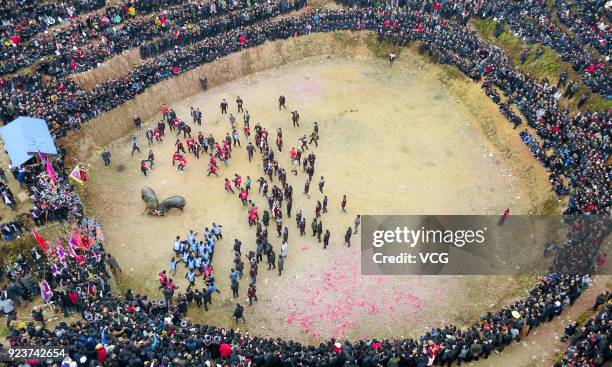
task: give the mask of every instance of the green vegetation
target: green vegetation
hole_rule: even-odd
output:
[[[386,59],[388,58],[390,53],[392,53],[398,56],[401,54],[402,48],[394,45],[388,42],[378,42],[376,34],[370,32],[366,37],[365,41],[368,49],[372,51],[375,57]]]
[[[499,300],[507,300],[519,297],[524,297],[527,293],[537,282],[538,278],[534,275],[521,275],[516,278],[517,285],[511,289],[511,291],[504,295],[504,297]]]
[[[612,100],[607,100],[603,98],[603,97],[597,94],[592,94],[590,98],[585,104],[583,108],[584,109],[588,109],[594,111],[604,111],[610,109],[612,109]],[[577,103],[576,101],[573,102]]]
[[[579,325],[584,325],[592,315],[592,312],[586,312],[580,315],[576,318],[576,323],[577,321]]]
[[[585,93],[588,90],[582,82],[579,74],[574,71],[571,65],[562,60],[560,56],[552,49],[546,46],[540,45],[530,45],[524,42],[505,28],[498,38],[495,37],[496,22],[491,19],[476,19],[471,22],[475,30],[479,33],[482,38],[499,46],[504,50],[514,64],[518,66],[522,71],[540,80],[545,78],[554,83],[558,82],[559,74],[563,69],[567,71],[569,80],[579,81],[579,85],[578,96]],[[589,109],[597,111],[601,111],[612,108],[612,101],[607,100],[597,94],[593,94],[582,108]],[[562,99],[561,103],[567,106],[575,112],[577,109],[577,98],[570,100]],[[523,64],[521,65],[520,56],[524,49],[529,49],[529,56]],[[535,55],[538,48],[542,48],[543,54],[536,60]]]
[[[349,32],[334,32],[333,35],[334,40],[343,45],[349,47],[356,47],[359,45],[360,41],[358,37],[353,33]]]
[[[20,253],[28,254],[31,248],[34,247],[39,248],[33,235],[28,229],[32,227],[32,223],[28,221],[27,223],[24,222],[23,227],[26,232],[19,238],[12,241],[0,244],[0,266],[6,266],[12,264]],[[40,229],[35,230],[51,244],[56,239],[69,233],[69,225],[66,223],[51,223]]]
[[[554,195],[550,195],[544,202],[541,209],[538,214],[541,215],[559,215],[561,211],[561,207],[559,201]]]
[[[475,19],[472,24],[476,31],[484,38],[488,40],[489,38],[494,36],[495,27],[496,23],[493,19]]]
[[[443,70],[438,76],[438,80],[445,84],[448,84],[448,81],[457,80],[466,80],[467,78],[459,69],[453,66],[445,65],[441,65]]]
[[[314,1],[309,1],[309,7],[315,10],[318,10],[328,8],[335,8],[338,6],[333,1],[327,0],[312,0]]]
[[[31,233],[27,233],[20,238],[9,242],[3,243],[0,247],[2,251],[0,251],[0,264],[5,266],[13,263],[17,257],[19,253],[28,253],[32,246],[36,246],[36,241]]]
[[[518,280],[519,283],[525,292],[526,291],[530,290],[537,281],[537,277],[533,275],[521,275]]]
[[[490,19],[484,20],[478,19],[473,22],[474,27],[483,38],[501,47],[511,59],[514,64],[519,66],[521,70],[540,80],[544,78],[556,82],[560,71],[560,66],[564,64],[555,51],[545,46],[535,45],[529,45],[520,40],[518,37],[505,29],[496,39],[495,34],[496,22]],[[529,56],[525,62],[521,66],[520,59],[521,52],[526,49],[529,49]],[[542,48],[543,53],[537,60],[534,58],[537,48]]]

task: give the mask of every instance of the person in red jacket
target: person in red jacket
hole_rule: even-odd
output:
[[[232,350],[230,345],[226,343],[222,343],[219,347],[219,349],[220,357],[225,358],[227,358],[231,356]]]
[[[253,298],[255,301],[259,301],[258,300],[256,293],[256,287],[254,279],[255,279],[252,274],[252,272],[251,271],[251,275],[253,278],[253,282],[251,282],[247,291],[247,296],[249,303],[250,306],[252,306],[253,302],[252,304]],[[255,266],[255,272],[254,270],[255,275],[257,274],[257,270]]]
[[[181,156],[179,159],[179,163],[177,167],[177,170],[181,173],[185,172],[184,171],[185,166],[186,168],[187,161],[185,157]]]
[[[234,191],[231,185],[231,183],[227,177],[224,181],[225,191],[230,192],[233,194],[234,194]]]
[[[147,160],[141,160],[140,166],[141,172],[145,175],[143,176],[147,176],[148,167],[147,164]]]
[[[71,303],[73,308],[77,308],[79,296],[77,292],[75,291],[71,291],[68,295],[68,297]]]
[[[176,161],[177,162],[180,160],[181,156],[181,155],[178,151],[173,154],[172,163],[173,167],[174,166]]]
[[[246,208],[248,201],[248,192],[245,190],[247,189],[241,189],[239,196],[244,207],[245,206]]]
[[[217,172],[218,172],[218,167],[216,165],[210,164],[209,164],[208,168],[208,172],[207,176],[210,176],[211,174],[215,174],[218,178],[219,176]]]
[[[166,270],[163,270],[163,271],[159,273],[159,279],[160,285],[159,289],[164,288],[165,288],[168,281],[168,278],[166,274]]]
[[[167,105],[165,104],[163,104],[161,108],[162,115],[162,119],[165,121],[167,121],[169,116],[169,109]]]
[[[102,364],[105,362],[106,358],[106,351],[105,347],[101,344],[98,344],[96,347],[96,351],[97,359],[100,364]]]
[[[240,175],[236,174],[235,173],[235,177],[233,181],[236,188],[239,189],[241,188],[242,178]]]

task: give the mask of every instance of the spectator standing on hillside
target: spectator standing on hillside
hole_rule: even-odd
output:
[[[133,137],[132,135],[131,141],[132,149],[131,154],[133,157],[134,151],[138,151],[138,153],[140,153],[140,149],[138,144],[137,141],[135,134]]]
[[[139,132],[141,131],[142,120],[138,114],[136,114],[133,120],[135,127],[136,131]]]
[[[101,154],[102,160],[103,158],[104,166],[106,167],[110,166],[111,162],[111,154],[108,148],[104,148],[103,152]]]

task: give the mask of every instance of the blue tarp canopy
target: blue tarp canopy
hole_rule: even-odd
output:
[[[28,160],[33,156],[37,155],[39,151],[48,155],[57,155],[57,150],[54,141],[44,120],[30,117],[21,116],[0,129],[0,134],[4,143],[5,148],[8,153],[11,162],[13,166],[19,166]]]

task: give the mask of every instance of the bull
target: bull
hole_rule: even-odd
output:
[[[159,202],[155,193],[150,187],[143,187],[141,191],[141,197],[144,202],[145,202],[146,206],[144,210],[144,212],[148,210],[149,214],[154,214],[154,212],[158,210],[159,206]]]
[[[141,197],[143,201],[146,205],[144,211],[148,211],[149,215],[159,215],[164,216],[170,209],[175,208],[183,211],[186,204],[186,201],[184,197],[176,195],[163,200],[160,204],[154,191],[149,187],[143,187],[141,191]]]
[[[186,204],[186,201],[184,197],[176,195],[174,195],[162,201],[159,205],[158,210],[158,214],[163,216],[167,212],[171,209],[174,208],[178,209],[182,212]]]

